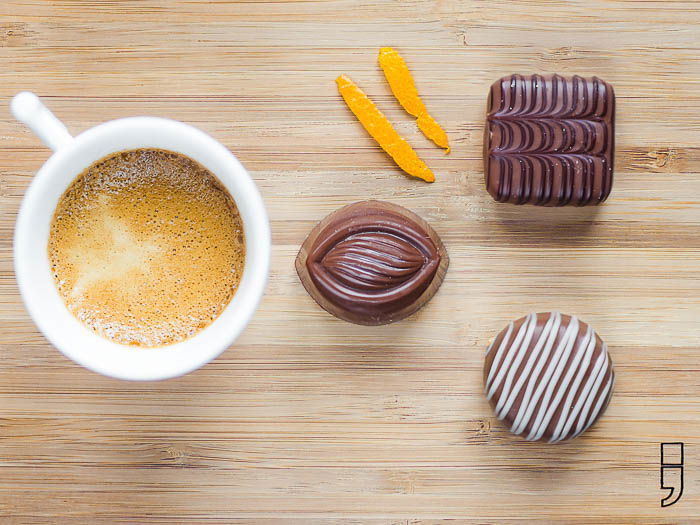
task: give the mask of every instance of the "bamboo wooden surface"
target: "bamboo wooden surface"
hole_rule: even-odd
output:
[[[700,523],[700,98],[700,2],[633,0],[245,1],[79,1],[4,0],[0,4],[0,360],[0,524],[217,523],[367,524],[507,523],[523,521],[583,523]],[[38,92],[74,134],[108,119],[143,114],[171,117],[201,127],[230,148],[251,171],[266,199],[273,226],[273,262],[269,288],[257,315],[236,345],[209,366],[180,379],[157,383],[125,383],[92,374],[62,357],[37,331],[21,304],[12,269],[12,230],[22,194],[50,151],[8,114],[8,98],[23,88]],[[618,96],[616,180],[610,200],[598,209],[538,209],[495,204],[483,189],[481,152],[484,107],[489,83],[511,72],[553,72],[600,76],[614,85]],[[293,269],[297,249],[316,222],[340,206],[367,198],[385,199],[411,209],[432,223],[447,246],[451,265],[441,290],[418,315],[392,326],[369,328],[347,324],[328,315],[306,294]],[[495,419],[481,392],[481,367],[486,344],[510,320],[536,309],[579,314],[609,343],[619,380],[606,416],[580,440],[559,446],[526,443],[511,436]],[[334,77],[346,72],[374,99],[434,170],[438,180],[432,186],[403,176],[365,133],[335,92]],[[448,157],[426,140],[391,95],[376,61],[379,46],[396,46],[408,61],[429,111],[448,129],[454,151]],[[679,504],[660,508],[659,442],[686,442],[685,493]]]

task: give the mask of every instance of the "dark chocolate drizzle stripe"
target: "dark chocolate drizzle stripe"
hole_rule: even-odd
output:
[[[488,192],[499,202],[553,206],[598,204],[606,199],[612,188],[612,166],[614,139],[612,132],[612,122],[614,114],[614,94],[610,85],[595,77],[587,79],[577,76],[568,79],[557,75],[533,75],[529,77],[511,75],[493,84],[489,98],[486,145],[486,179]]]

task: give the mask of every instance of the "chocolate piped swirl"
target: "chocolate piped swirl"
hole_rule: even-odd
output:
[[[371,291],[385,291],[404,283],[409,280],[427,264],[432,266],[431,253],[425,254],[404,238],[385,231],[366,231],[347,237],[331,248],[318,264],[339,283],[358,290]]]
[[[577,76],[566,78],[556,75],[512,75],[501,79],[492,85],[488,101],[484,148],[485,172],[487,191],[499,202],[553,206],[575,205],[580,206],[599,204],[607,198],[611,190],[613,181],[615,97],[612,86],[596,77],[587,79]]]
[[[323,308],[342,319],[359,324],[374,325],[397,321],[413,313],[430,299],[440,285],[448,264],[448,258],[440,239],[428,224],[410,211],[389,203],[377,201],[366,201],[347,206],[330,215],[315,228],[302,246],[296,264],[298,273],[306,289]]]

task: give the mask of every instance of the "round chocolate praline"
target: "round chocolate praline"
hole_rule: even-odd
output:
[[[590,326],[573,316],[550,312],[529,315],[512,322],[500,332],[487,351],[484,368],[485,392],[499,420],[503,421],[513,433],[531,441],[556,442],[575,438],[592,426],[603,413],[612,395],[615,377],[607,346]]]

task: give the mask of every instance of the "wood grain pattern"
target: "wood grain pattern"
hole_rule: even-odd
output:
[[[612,0],[200,1],[134,0],[86,1],[4,0],[0,5],[0,101],[25,88],[38,92],[75,133],[108,119],[144,114],[177,118],[206,130],[236,153],[258,182],[270,210],[274,241],[271,281],[259,312],[238,343],[210,365],[181,379],[139,385],[103,378],[75,366],[47,344],[22,307],[12,271],[12,229],[22,194],[49,152],[0,105],[0,520],[3,524],[124,523],[186,524],[249,523],[416,525],[533,522],[604,523],[700,523],[700,388],[698,364],[700,333],[700,7],[696,1]],[[489,84],[507,73],[553,72],[599,76],[614,85],[618,97],[616,179],[610,200],[598,209],[536,209],[495,204],[484,190],[481,154],[485,104]],[[450,252],[450,269],[439,292],[427,306],[405,322],[370,329],[341,322],[320,309],[305,292],[294,271],[294,256],[313,225],[344,204],[368,198],[387,200],[413,210],[432,224]],[[481,392],[482,357],[489,341],[508,321],[533,310],[569,312],[590,323],[608,343],[618,376],[615,395],[603,419],[580,440],[554,447],[513,439],[495,419]],[[345,72],[360,84],[437,174],[432,186],[403,176],[348,112],[333,84]],[[407,60],[428,109],[448,131],[454,149],[448,157],[426,140],[392,96],[377,63],[378,48],[393,45]],[[675,507],[660,508],[658,442],[686,442],[685,495]]]

